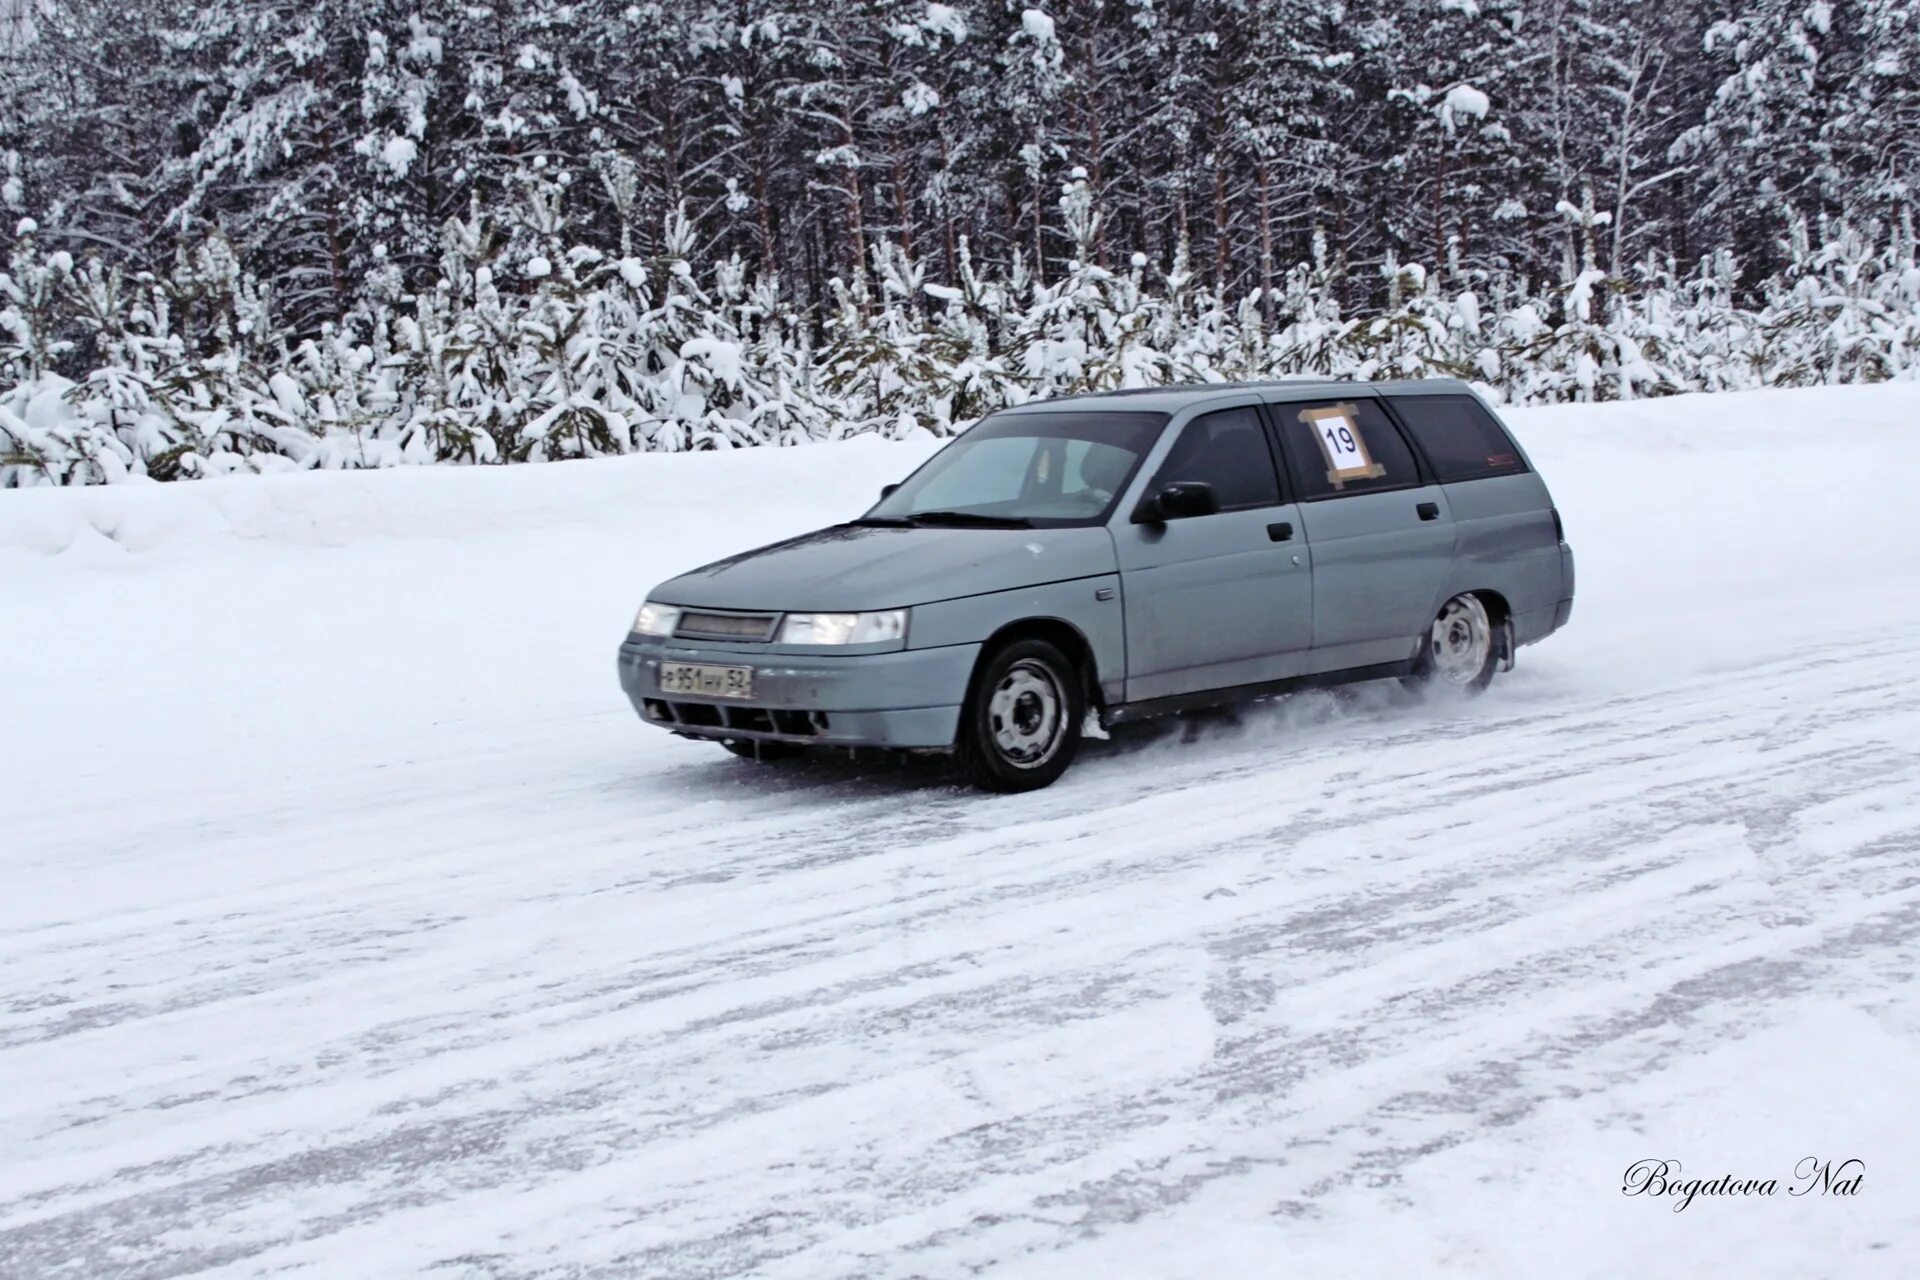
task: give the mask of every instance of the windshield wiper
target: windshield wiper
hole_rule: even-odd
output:
[[[963,511],[937,510],[913,513],[906,518],[915,525],[954,526],[1021,529],[1034,528],[1031,520],[1019,517],[999,516]]]
[[[889,516],[864,516],[849,522],[851,525],[863,527],[909,527],[912,521],[905,517]]]

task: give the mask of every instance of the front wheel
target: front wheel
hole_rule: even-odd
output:
[[[963,775],[975,786],[993,792],[1022,792],[1049,786],[1067,769],[1077,750],[1085,703],[1075,667],[1058,648],[1040,639],[1018,640],[990,654],[962,710],[956,744],[956,758]]]
[[[1411,687],[1434,687],[1454,689],[1476,695],[1490,684],[1500,658],[1493,625],[1482,601],[1473,593],[1463,593],[1448,600],[1431,626],[1406,683]]]

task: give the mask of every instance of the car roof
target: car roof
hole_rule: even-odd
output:
[[[1138,411],[1174,413],[1211,400],[1251,392],[1280,392],[1289,397],[1311,398],[1357,394],[1396,396],[1473,393],[1467,383],[1450,377],[1373,382],[1324,379],[1282,379],[1246,382],[1196,383],[1078,394],[1031,402],[998,411],[1002,414],[1059,411]]]

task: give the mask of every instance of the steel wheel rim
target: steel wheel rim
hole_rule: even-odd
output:
[[[1035,768],[1046,763],[1057,752],[1065,730],[1064,695],[1054,673],[1043,663],[1025,658],[1009,667],[996,685],[987,703],[988,728],[998,753],[1009,763],[1020,768]]]
[[[1450,600],[1436,619],[1431,630],[1430,647],[1434,670],[1447,682],[1459,686],[1471,685],[1484,670],[1492,645],[1491,627],[1484,606],[1473,595],[1461,595]]]

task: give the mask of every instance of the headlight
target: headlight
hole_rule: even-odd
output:
[[[779,642],[789,644],[833,645],[866,644],[902,639],[906,631],[908,611],[901,609],[866,613],[799,613],[787,615],[779,634]]]
[[[635,634],[650,636],[669,636],[678,625],[681,613],[680,608],[648,602],[642,605],[633,623],[632,630]]]

